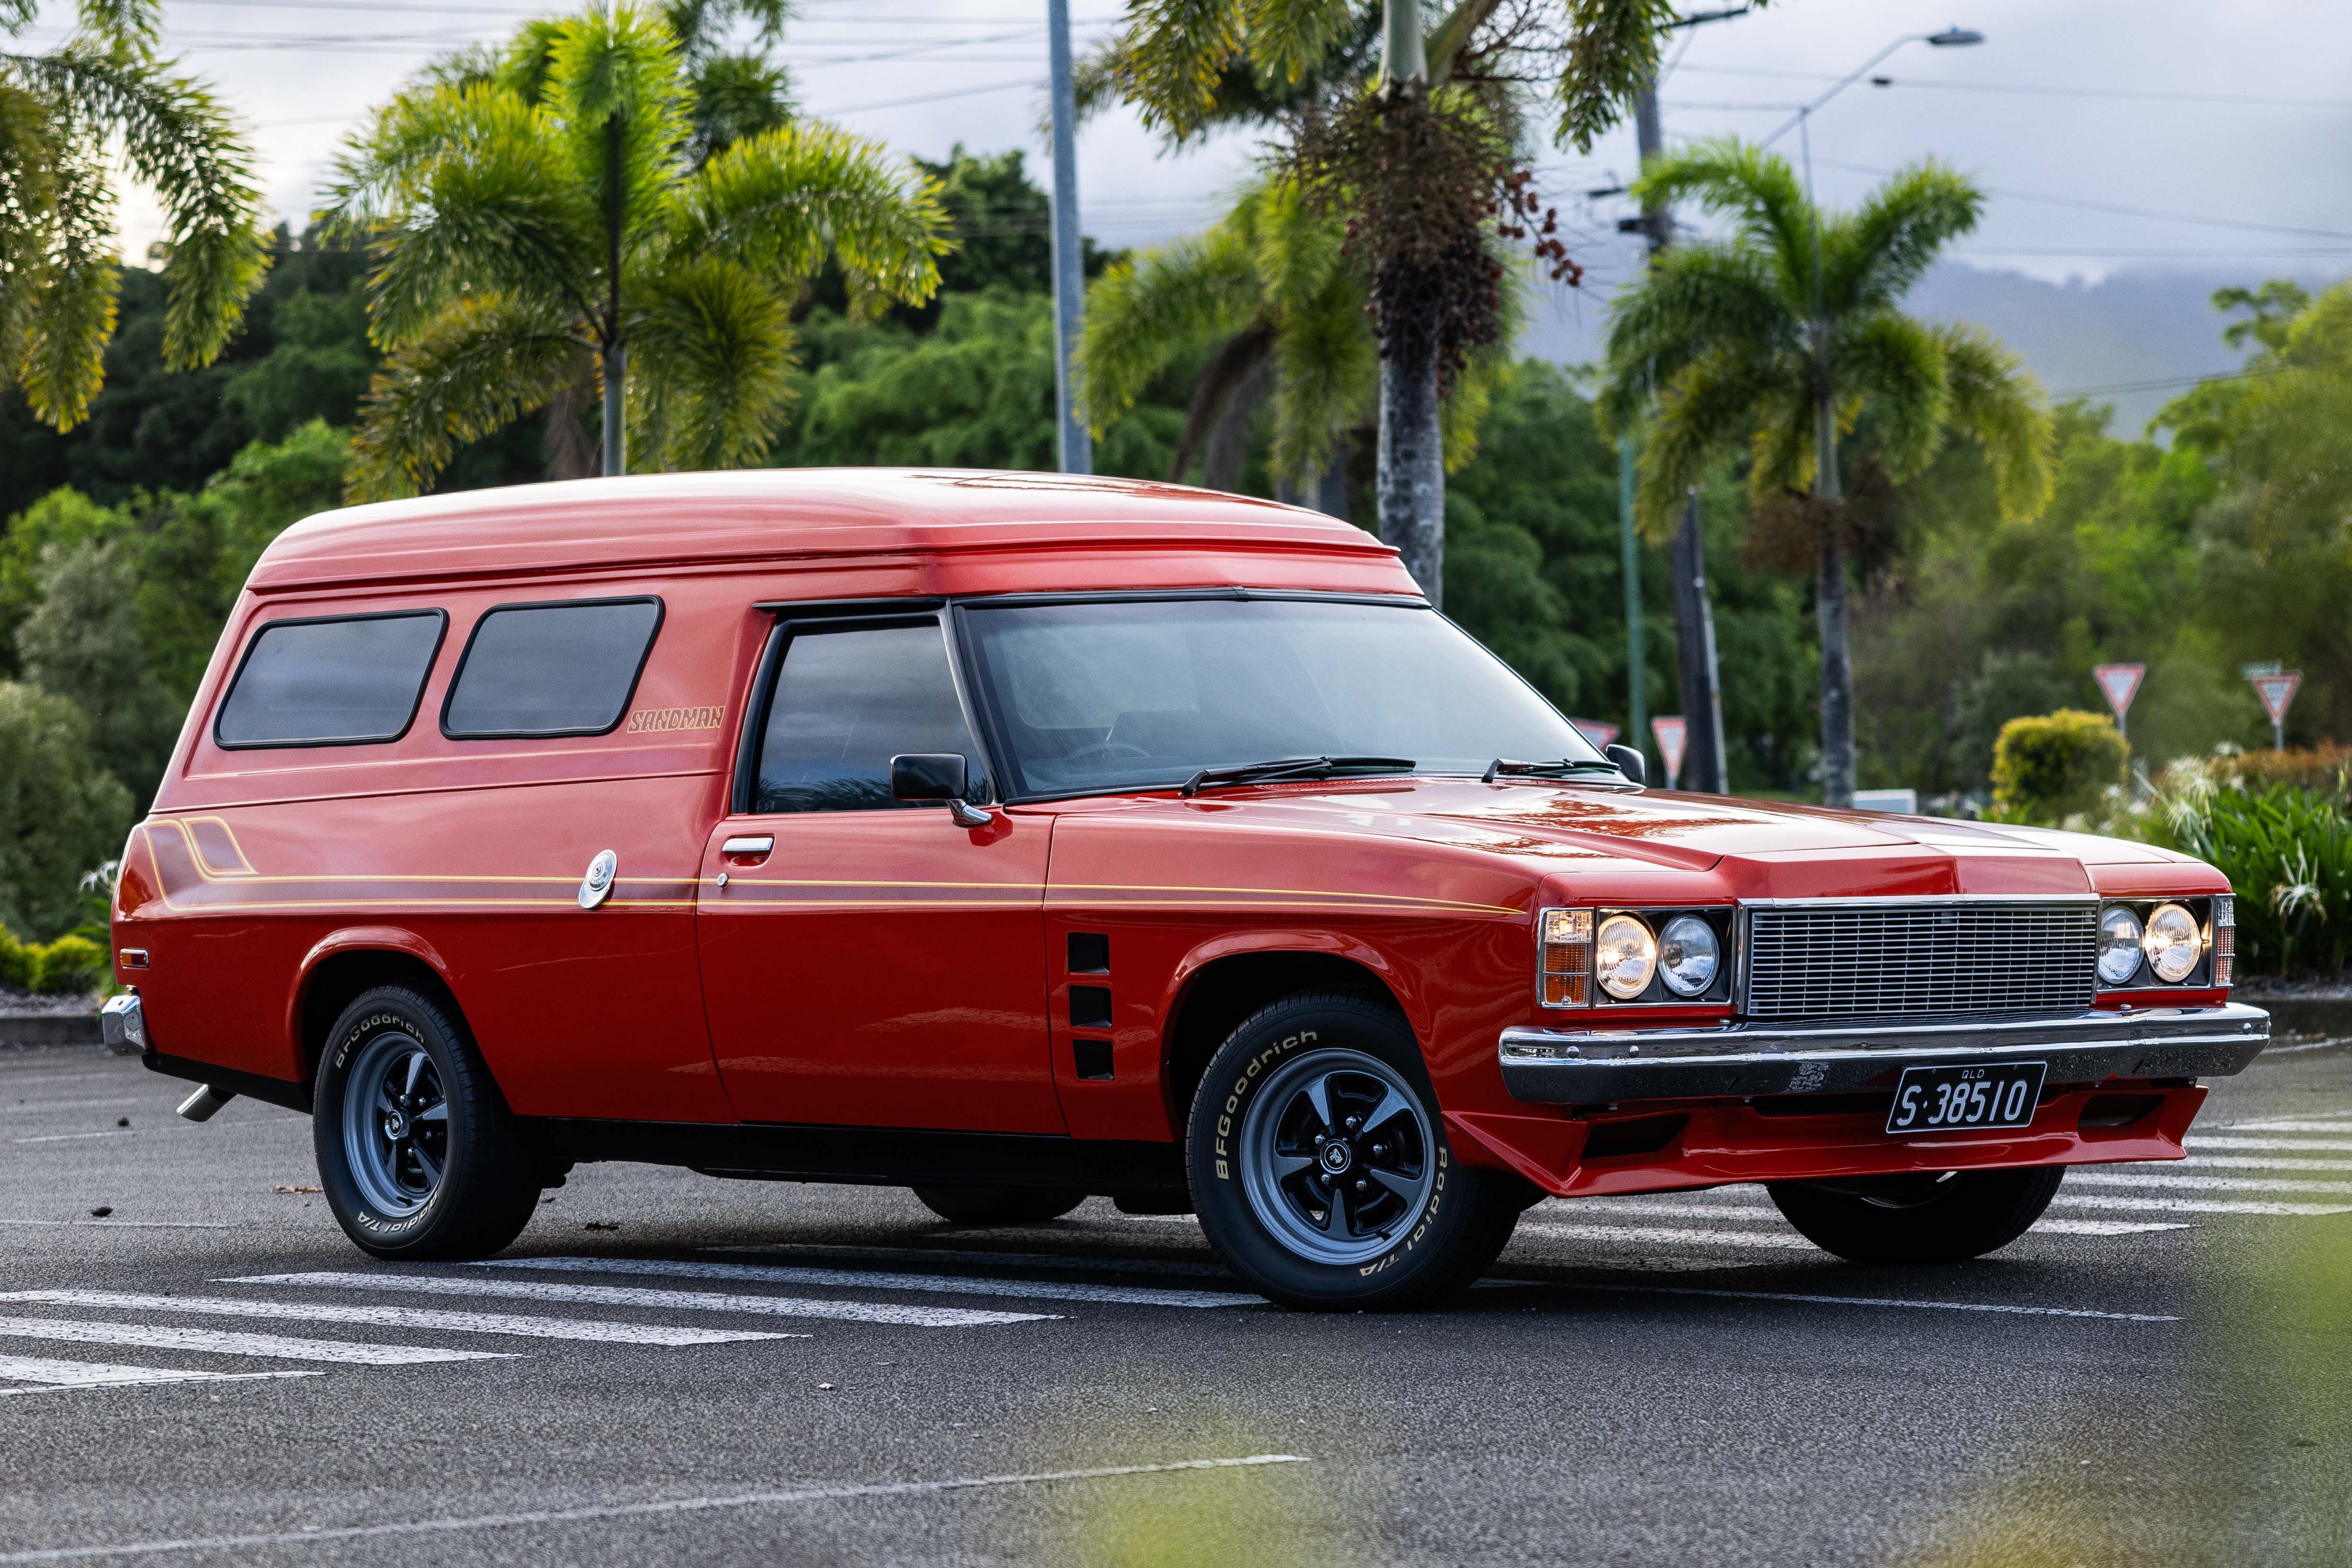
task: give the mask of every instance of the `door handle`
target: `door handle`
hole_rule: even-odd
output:
[[[748,836],[730,838],[722,843],[721,855],[731,856],[765,856],[772,851],[774,841],[772,836]]]

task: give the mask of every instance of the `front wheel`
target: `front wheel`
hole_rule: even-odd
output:
[[[1390,1310],[1424,1306],[1465,1288],[1489,1267],[1508,1240],[1529,1189],[1507,1173],[1459,1164],[1452,1156],[1412,1031],[1403,1019],[1379,1000],[1349,993],[1314,993],[1275,1002],[1243,1023],[1210,1061],[1193,1100],[1187,1132],[1188,1173],[1199,1221],[1224,1260],[1256,1289],[1284,1306],[1322,1310]]]
[[[365,993],[342,1013],[330,1036],[314,1091],[314,1143],[324,1195],[346,1234],[363,1249],[383,1258],[475,1259],[497,1253],[519,1235],[535,1209],[540,1185],[502,1097],[458,1021],[439,1003],[407,986],[384,986]]]
[[[1768,1183],[1769,1195],[1791,1225],[1816,1246],[1851,1261],[1868,1264],[1950,1263],[1969,1260],[1999,1249],[2018,1238],[2040,1218],[2058,1192],[2065,1167],[2053,1165],[1972,1172],[1930,1173],[1828,1182]]]

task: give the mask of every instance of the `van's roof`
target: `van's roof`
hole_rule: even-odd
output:
[[[1301,508],[1160,482],[1027,472],[833,468],[636,476],[466,491],[322,512],[293,525],[268,546],[248,581],[254,591],[541,574],[553,571],[740,564],[789,572],[797,563],[835,574],[859,562],[916,569],[920,581],[901,591],[938,594],[1189,584],[1291,586],[1380,593],[1417,593],[1392,549],[1346,522]],[[1049,582],[1024,582],[1022,564],[1052,565]]]

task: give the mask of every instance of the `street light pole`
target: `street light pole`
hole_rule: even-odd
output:
[[[1091,434],[1076,410],[1074,357],[1082,331],[1085,281],[1078,216],[1075,140],[1076,107],[1068,0],[1048,0],[1053,193],[1052,221],[1059,463],[1064,473],[1088,474],[1092,471]]]

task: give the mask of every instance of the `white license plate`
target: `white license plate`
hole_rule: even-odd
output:
[[[2047,1068],[2044,1062],[2026,1062],[1994,1065],[1913,1067],[1903,1071],[1885,1130],[1891,1134],[1969,1130],[2023,1128],[2031,1124]]]

